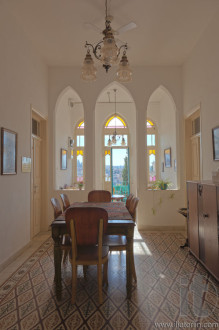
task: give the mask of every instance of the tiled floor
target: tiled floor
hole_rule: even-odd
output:
[[[63,285],[62,300],[58,302],[55,296],[53,281],[54,276],[53,259],[53,249],[52,240],[48,239],[21,267],[0,286],[0,329],[115,329],[132,329],[183,328],[197,329],[198,322],[203,326],[207,324],[209,328],[215,328],[219,321],[219,312],[218,299],[219,285],[187,251],[179,248],[184,240],[183,235],[176,233],[146,232],[136,233],[134,246],[135,250],[135,263],[138,282],[133,287],[131,300],[126,300],[126,278],[125,253],[111,253],[109,263],[109,288],[104,290],[104,300],[102,305],[98,305],[98,294],[95,267],[89,267],[87,276],[87,280],[84,279],[82,269],[78,269],[78,283],[76,304],[71,306],[71,268],[68,262],[63,264],[62,271]]]
[[[17,270],[36,250],[41,246],[43,242],[51,236],[51,234],[48,230],[48,232],[43,232],[34,237],[27,249],[22,253],[12,262],[0,272],[0,285],[5,282],[6,279],[11,276],[11,274]]]

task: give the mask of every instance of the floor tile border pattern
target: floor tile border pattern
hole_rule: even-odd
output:
[[[53,242],[50,236],[32,255],[28,257],[18,269],[14,272],[12,274],[0,287],[0,303],[2,303],[5,298],[19,283],[22,279],[34,265],[43,255],[49,248],[53,243]]]

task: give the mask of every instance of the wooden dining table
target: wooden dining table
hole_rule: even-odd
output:
[[[100,207],[105,209],[108,213],[108,218],[107,235],[125,235],[127,240],[126,259],[126,276],[127,298],[130,299],[131,297],[132,281],[132,267],[133,247],[133,243],[134,229],[135,223],[132,218],[124,203],[120,202],[114,203],[115,202],[103,203],[80,202],[76,202],[72,204],[71,203],[70,207]],[[63,235],[67,233],[65,218],[65,214],[64,213],[53,221],[51,225],[52,231],[52,237],[54,241],[54,249],[55,285],[56,295],[58,300],[62,299],[61,298],[62,287],[61,272],[61,261],[62,257],[61,244]]]

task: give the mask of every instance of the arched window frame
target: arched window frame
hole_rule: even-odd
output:
[[[81,182],[82,180],[84,185],[85,177],[85,163],[84,159],[85,159],[84,155],[85,147],[85,143],[84,124],[84,119],[82,119],[77,122],[77,123],[74,130],[74,139],[73,158],[73,174],[74,182],[75,184]],[[79,177],[77,174],[78,173],[77,162],[78,156],[82,156],[83,164],[82,170],[83,172],[82,176]]]
[[[159,151],[158,144],[158,133],[157,126],[154,121],[149,118],[147,118],[146,123],[146,149],[147,169],[147,174],[148,186],[150,187],[153,183],[155,180],[159,179],[159,154],[158,149]],[[150,165],[149,163],[150,155],[154,155],[155,157],[155,174],[151,181],[150,177]]]
[[[106,163],[106,157],[110,156],[109,157],[109,163],[111,168],[111,148],[127,148],[129,145],[129,131],[126,122],[121,115],[117,114],[112,114],[114,115],[109,116],[107,120],[105,122],[103,128],[103,178],[104,188],[109,190],[111,189],[111,173],[108,174],[110,175],[106,175],[105,171]],[[121,140],[123,136],[126,137],[127,135],[126,146],[116,145],[107,146],[105,142],[106,140],[107,142],[110,137],[112,141],[112,137],[115,131],[115,126],[111,127],[109,127],[110,122],[116,117],[119,119],[122,124],[122,126],[117,126],[116,124],[116,129],[117,135],[121,135]],[[107,184],[110,184],[110,186],[107,187]]]

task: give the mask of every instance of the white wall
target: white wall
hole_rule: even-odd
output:
[[[130,154],[130,157],[134,157],[137,165],[136,171],[137,175],[136,185],[137,187],[137,193],[140,198],[138,210],[138,224],[139,228],[147,228],[153,226],[184,226],[184,219],[177,212],[177,208],[185,206],[184,193],[184,187],[178,191],[176,191],[173,199],[169,198],[170,192],[164,192],[166,202],[161,205],[156,215],[153,215],[151,208],[153,204],[153,192],[146,190],[145,131],[145,125],[146,111],[150,96],[161,85],[165,87],[172,96],[176,105],[177,119],[179,123],[183,116],[182,111],[181,93],[182,89],[181,80],[181,69],[177,67],[137,67],[132,70],[134,70],[133,82],[125,85],[125,87],[134,100],[136,108],[136,124],[135,128],[136,136],[136,144],[134,147],[136,150],[136,157]],[[100,67],[98,70],[98,78],[96,82],[90,83],[83,82],[80,78],[80,68],[65,67],[49,68],[49,113],[50,145],[54,146],[53,136],[55,127],[54,122],[54,115],[57,99],[62,92],[67,86],[71,86],[77,93],[83,102],[86,125],[85,133],[86,143],[85,151],[86,155],[85,169],[86,173],[86,186],[84,191],[71,191],[67,192],[71,201],[83,200],[87,200],[88,192],[95,187],[95,129],[102,130],[102,127],[95,127],[95,110],[96,102],[102,90],[115,80],[115,68],[113,68],[106,74]],[[58,197],[59,191],[54,190],[54,165],[51,160],[50,167],[51,168],[49,181],[50,191],[50,197],[54,196]],[[182,134],[182,127],[179,125],[178,130],[181,146]],[[49,157],[50,160],[54,159],[53,149],[51,146]],[[184,174],[183,170],[179,173],[182,181]],[[51,207],[50,210],[50,216],[51,222],[53,217]],[[181,152],[179,162],[183,161],[183,155]]]
[[[15,18],[10,15],[1,2],[0,9],[0,80],[0,127],[4,127],[12,130],[18,133],[17,175],[0,175],[0,265],[30,241],[30,173],[21,173],[21,156],[31,156],[31,133],[30,129],[31,119],[31,114],[30,109],[32,104],[34,108],[40,112],[43,116],[47,116],[48,102],[48,71],[46,66],[42,61],[36,51],[32,46],[30,41],[26,39],[25,35],[16,22]]]
[[[200,104],[201,106],[201,139],[202,161],[202,165],[203,171],[202,176],[204,180],[212,179],[212,171],[216,171],[219,166],[218,161],[213,161],[212,138],[212,128],[219,126],[219,47],[218,39],[219,23],[219,13],[216,13],[214,19],[204,33],[189,58],[185,63],[183,67],[183,92],[184,110],[185,116],[188,116],[195,107]]]
[[[56,132],[55,130],[56,138],[56,188],[58,189],[66,184],[71,186],[72,182],[72,162],[69,156],[69,143],[68,138],[71,137],[72,139],[73,132],[71,116],[71,112],[68,105],[68,98],[62,98],[62,99],[56,112]],[[61,148],[67,150],[67,169],[62,171],[61,167]]]

